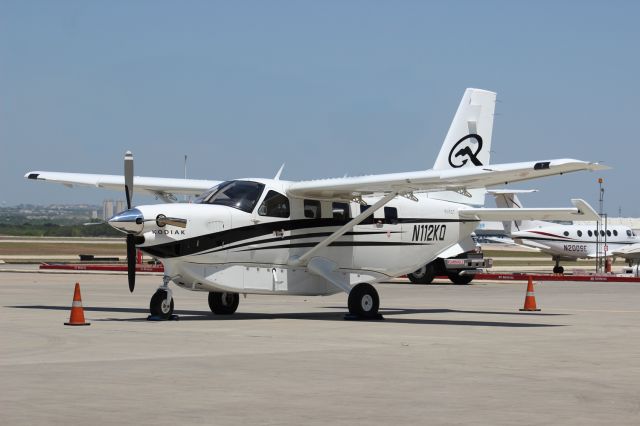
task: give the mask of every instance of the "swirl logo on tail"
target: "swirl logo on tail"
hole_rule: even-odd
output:
[[[456,168],[460,168],[467,164],[469,160],[476,166],[483,166],[482,162],[477,157],[481,150],[483,145],[482,137],[477,134],[469,134],[460,139],[452,148],[449,154],[448,161],[451,167]]]

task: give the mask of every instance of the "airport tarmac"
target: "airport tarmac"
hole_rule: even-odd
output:
[[[0,272],[0,367],[2,424],[77,424],[337,425],[370,424],[388,425],[445,424],[537,425],[640,424],[640,283],[539,283],[535,290],[540,313],[519,312],[525,297],[525,283],[480,283],[467,286],[449,285],[413,285],[403,282],[378,285],[384,321],[362,322],[343,321],[347,296],[313,297],[251,296],[242,299],[236,315],[215,318],[208,309],[206,294],[175,289],[176,312],[181,321],[146,322],[148,301],[161,279],[157,276],[138,276],[135,294],[129,294],[125,275],[14,273]],[[66,327],[75,281],[80,282],[88,327]]]

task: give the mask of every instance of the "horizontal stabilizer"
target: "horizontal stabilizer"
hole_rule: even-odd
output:
[[[585,201],[580,199],[571,199],[574,208],[521,208],[517,209],[507,208],[476,208],[459,210],[460,219],[500,221],[537,220],[564,220],[571,221],[576,220],[595,221],[599,220],[599,216],[595,210]]]

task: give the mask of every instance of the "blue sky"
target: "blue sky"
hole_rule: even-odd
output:
[[[0,202],[11,204],[96,202],[121,195],[95,189],[73,189],[27,181],[22,177],[29,169],[120,174],[124,152],[130,148],[136,157],[136,175],[182,177],[184,155],[189,155],[189,177],[220,180],[238,177],[272,177],[283,162],[287,162],[283,178],[292,180],[430,169],[465,87],[478,87],[498,92],[494,130],[492,163],[569,157],[604,162],[615,169],[597,174],[587,172],[533,181],[518,186],[542,190],[523,199],[530,206],[566,206],[570,198],[581,197],[597,206],[597,177],[605,177],[606,189],[605,205],[611,215],[640,216],[640,205],[634,192],[638,163],[638,101],[640,97],[639,2],[452,1],[448,2],[404,1],[122,1],[0,1],[0,140],[2,155]]]

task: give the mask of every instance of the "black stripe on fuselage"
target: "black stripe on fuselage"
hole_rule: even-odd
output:
[[[352,241],[336,241],[329,244],[329,246],[338,247],[372,246],[413,246],[420,245],[418,246],[432,245],[428,243],[402,242],[390,242],[382,241],[378,242],[372,241],[360,241],[356,242]],[[304,248],[308,248],[316,246],[319,242],[310,242],[308,243],[301,243],[285,244],[241,250],[239,251],[257,251],[275,249]]]
[[[256,244],[265,244],[284,241],[295,240],[310,238],[326,237],[330,236],[333,232],[319,232],[315,233],[308,233],[297,235],[293,235],[278,237],[250,241],[233,245],[229,245],[200,253],[197,255],[201,255],[213,253],[225,250],[232,250]],[[362,232],[348,232],[344,234],[345,236],[362,235],[370,235],[385,234],[389,233],[393,234],[402,233],[399,231],[364,231]]]
[[[236,228],[165,243],[153,246],[141,247],[142,250],[151,255],[161,258],[171,258],[191,255],[214,251],[230,249],[233,244],[240,243],[234,248],[250,244],[267,242],[267,240],[247,242],[245,241],[272,234],[278,231],[291,231],[316,228],[337,227],[345,225],[350,220],[327,219],[313,219],[283,220]],[[453,222],[462,223],[475,221],[455,219],[411,219],[398,219],[398,223],[449,223]],[[316,236],[328,236],[333,232],[324,232],[317,235],[313,233],[285,238],[307,238]],[[385,233],[388,231],[361,231],[350,233],[351,235]],[[269,240],[278,241],[284,239],[276,237]],[[373,226],[372,224],[357,226]]]

